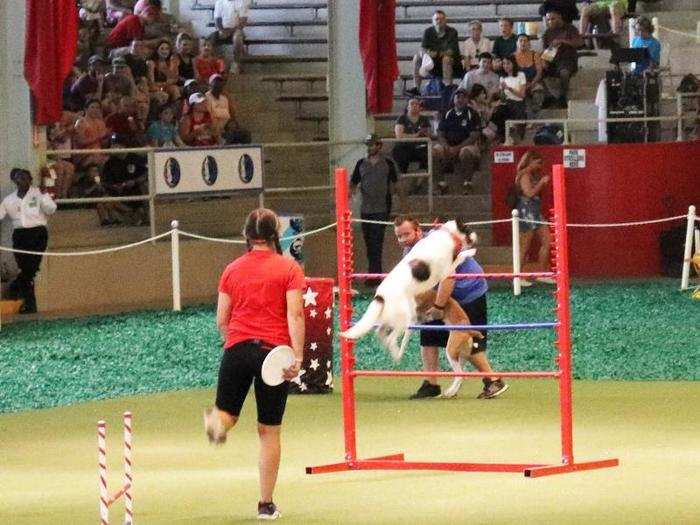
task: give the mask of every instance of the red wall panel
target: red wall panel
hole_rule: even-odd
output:
[[[586,149],[586,168],[566,169],[568,223],[613,223],[648,220],[686,214],[689,205],[700,206],[700,140],[694,142],[576,146],[534,146],[545,158],[545,170],[551,171],[552,164],[561,163],[564,149]],[[682,221],[669,223],[621,228],[569,228],[571,272],[573,276],[651,276],[660,274],[659,233],[674,226],[684,225]],[[504,200],[507,190],[514,179],[517,163],[528,147],[498,147],[495,152],[514,152],[514,163],[494,163],[492,167],[492,210],[494,220],[511,217]],[[502,245],[511,244],[510,224],[494,224],[494,243]],[[543,209],[548,217],[552,203],[551,186],[543,194]]]

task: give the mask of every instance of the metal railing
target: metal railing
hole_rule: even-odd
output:
[[[676,101],[676,115],[672,116],[636,117],[610,118],[565,118],[533,119],[509,120],[505,121],[505,145],[513,145],[513,139],[511,131],[512,127],[533,124],[561,124],[563,129],[563,144],[567,145],[570,144],[570,126],[573,124],[628,123],[633,122],[676,122],[676,141],[684,141],[684,131],[683,124],[685,120],[693,119],[697,118],[697,113],[683,113],[683,99],[687,98],[700,96],[700,94],[694,93],[679,93],[675,95]]]

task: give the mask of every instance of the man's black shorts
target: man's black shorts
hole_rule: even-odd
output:
[[[486,293],[470,303],[460,303],[460,307],[465,311],[473,325],[487,325],[487,304]],[[424,346],[445,347],[449,336],[449,332],[442,330],[420,330],[420,345]],[[487,331],[480,330],[484,337],[482,340],[474,340],[474,346],[472,353],[485,351],[487,347]],[[441,321],[432,321],[434,322],[425,323],[438,326],[445,324]]]
[[[261,376],[261,369],[263,361],[273,346],[257,340],[248,340],[236,344],[225,350],[221,361],[217,388],[216,403],[217,408],[238,417],[252,382],[254,382],[255,395],[257,408],[258,422],[267,425],[281,425],[285,409],[289,385],[287,380],[275,387],[265,384]]]

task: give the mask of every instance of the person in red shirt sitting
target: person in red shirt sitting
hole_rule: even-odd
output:
[[[212,41],[203,37],[200,41],[200,49],[199,54],[193,61],[196,81],[203,85],[208,84],[210,77],[215,74],[219,74],[225,77],[225,63],[223,59],[214,55],[214,49]]]
[[[258,506],[258,518],[275,519],[281,515],[272,500],[280,459],[280,432],[290,380],[298,376],[303,358],[305,331],[302,291],[305,286],[304,272],[294,260],[282,256],[279,239],[280,221],[272,210],[259,208],[252,211],[247,218],[244,229],[248,252],[227,266],[220,279],[217,310],[217,326],[224,341],[224,351],[220,366],[215,407],[205,410],[205,429],[211,443],[225,443],[227,432],[236,425],[241,409],[250,387],[254,383],[258,420],[258,432],[261,448],[259,465],[261,496]],[[290,345],[294,351],[295,363],[283,371],[285,381],[277,386],[269,386],[261,379],[262,364],[269,351],[277,345]]]
[[[198,92],[191,95],[188,100],[189,104],[188,113],[181,118],[179,129],[180,136],[184,143],[190,146],[210,146],[218,144],[219,138],[217,131],[214,127],[208,108],[206,98],[202,93]]]
[[[157,18],[159,13],[157,8],[149,7],[138,15],[128,15],[121,19],[108,35],[107,40],[108,45],[113,48],[120,48],[129,46],[133,40],[143,40],[146,25],[153,23]],[[156,45],[159,39],[152,39],[154,40],[144,41],[147,46],[152,47]]]

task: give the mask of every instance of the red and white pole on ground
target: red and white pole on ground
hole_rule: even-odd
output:
[[[106,422],[102,420],[98,421],[98,457],[100,525],[109,525],[109,507],[123,495],[125,500],[125,512],[124,525],[133,525],[133,504],[132,489],[133,485],[132,472],[132,412],[125,412],[123,416],[124,438],[124,479],[122,487],[111,496],[108,491],[106,453]]]
[[[344,331],[350,328],[352,319],[352,287],[351,276],[353,272],[353,239],[351,221],[351,211],[348,206],[349,198],[349,189],[347,172],[346,168],[337,168],[335,172],[335,185],[337,236],[337,256],[339,303],[339,316],[340,330]],[[355,361],[353,349],[354,342],[341,336],[340,341],[343,412],[345,451],[345,461],[356,461],[355,406],[354,379],[353,373]]]
[[[554,271],[556,276],[556,307],[558,323],[556,330],[558,353],[560,400],[562,463],[566,465],[574,465],[573,450],[572,411],[572,372],[571,349],[571,320],[570,303],[567,222],[565,186],[565,174],[563,165],[554,165],[553,170],[554,221],[553,230]]]

